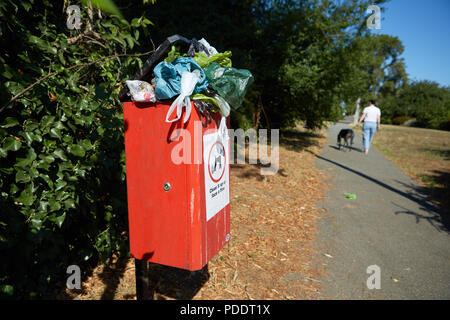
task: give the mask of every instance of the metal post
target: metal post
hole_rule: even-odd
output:
[[[135,265],[136,287],[136,299],[139,300],[149,300],[149,289],[148,266],[148,262],[145,260],[135,259]]]

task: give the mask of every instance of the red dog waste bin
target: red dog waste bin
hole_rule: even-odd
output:
[[[230,148],[228,135],[224,136],[219,132],[225,122],[219,113],[211,113],[209,117],[203,117],[192,103],[192,113],[186,124],[181,120],[169,123],[164,120],[171,104],[124,102],[125,143],[130,243],[131,254],[134,258],[193,271],[203,268],[214,255],[229,241],[230,235],[229,153]]]

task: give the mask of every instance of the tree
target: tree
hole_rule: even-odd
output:
[[[354,113],[354,101],[361,98],[364,104],[370,99],[386,99],[390,96],[394,95],[408,82],[403,58],[400,57],[403,52],[404,48],[400,40],[396,37],[385,35],[376,35],[366,34],[365,36],[357,37],[352,44],[347,53],[350,63],[350,68],[353,77],[345,83],[347,96],[346,104],[348,113]],[[385,115],[383,109],[383,116]]]

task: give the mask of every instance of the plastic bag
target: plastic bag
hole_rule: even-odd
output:
[[[198,94],[207,88],[208,84],[204,70],[190,57],[176,58],[172,63],[161,62],[154,68],[154,72],[156,84],[155,93],[156,99],[159,100],[170,99],[181,93],[181,77],[183,73],[198,70],[200,73],[200,79],[196,85],[193,92]]]
[[[205,69],[207,80],[210,84],[219,94],[223,98],[235,109],[239,108],[247,91],[248,86],[252,84],[254,80],[252,75],[249,70],[224,67],[213,61],[210,66]]]
[[[219,52],[206,41],[207,40],[203,38],[197,42],[201,43],[206,49],[208,54],[209,55],[215,55],[219,53]]]
[[[189,57],[193,57],[195,53],[202,53],[208,56],[210,55],[209,52],[208,48],[200,42],[193,38],[191,41],[189,48],[187,52],[187,56]]]
[[[217,94],[213,96],[216,100],[218,104],[220,111],[221,115],[224,117],[228,117],[230,113],[230,107],[226,100],[219,95]]]
[[[148,83],[144,81],[138,80],[127,80],[126,83],[128,87],[133,101],[140,102],[156,102],[156,99],[153,87]]]
[[[356,194],[346,193],[343,194],[347,197],[346,198],[353,200],[357,199],[356,198]]]
[[[191,101],[189,97],[193,92],[196,85],[200,80],[201,75],[199,70],[195,70],[192,72],[184,72],[181,77],[181,92],[179,96],[175,99],[168,111],[166,117],[166,122],[172,122],[176,121],[181,118],[182,110],[185,106],[186,110],[183,123],[186,123],[190,116],[191,112]],[[176,108],[177,110],[177,117],[171,120],[168,119]]]
[[[228,67],[232,67],[232,62],[230,58],[232,55],[231,51],[226,51],[223,53],[218,53],[213,55],[209,57],[202,53],[195,53],[193,58],[202,68],[206,68],[213,62],[215,62],[222,66]]]
[[[205,117],[209,115],[209,113],[213,111],[215,107],[214,105],[210,103],[203,100],[194,100],[194,105],[199,112]]]
[[[228,103],[221,97],[216,93],[214,93],[210,96],[203,94],[196,94],[192,96],[192,100],[198,101],[202,101],[211,105],[217,107],[221,114],[227,118],[230,113],[230,107]]]
[[[171,49],[168,54],[164,61],[168,63],[172,62],[176,59],[182,57],[182,56],[179,50],[179,47],[172,45]]]
[[[219,107],[219,106],[215,98],[211,96],[206,95],[202,93],[198,93],[191,96],[191,99],[194,100],[199,100],[204,101],[213,105]]]

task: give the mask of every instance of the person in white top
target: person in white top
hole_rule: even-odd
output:
[[[363,132],[363,142],[364,154],[368,154],[369,149],[375,133],[380,127],[381,111],[378,107],[375,106],[375,101],[370,99],[370,105],[364,108],[361,116],[357,125],[358,127],[364,119]]]

